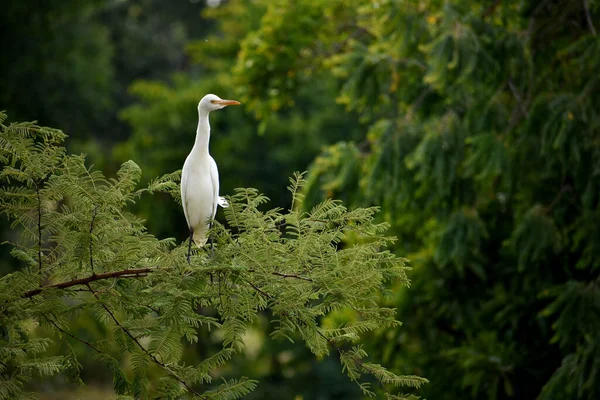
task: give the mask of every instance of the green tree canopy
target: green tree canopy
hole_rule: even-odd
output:
[[[208,31],[211,24],[199,16],[206,2],[177,2],[168,5],[158,0],[102,0],[76,1],[70,0],[41,2],[24,0],[4,4],[0,18],[1,31],[0,44],[6,61],[0,67],[4,83],[0,98],[0,103],[15,120],[37,120],[45,124],[59,127],[77,139],[77,146],[85,146],[91,138],[105,142],[122,140],[129,132],[118,118],[118,111],[132,100],[126,91],[132,80],[142,78],[166,78],[175,70],[190,70],[184,50],[188,38],[197,38]],[[86,149],[100,160],[101,153],[88,143]]]

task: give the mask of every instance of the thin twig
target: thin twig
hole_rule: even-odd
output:
[[[37,203],[38,209],[38,219],[37,223],[38,231],[38,259],[39,273],[42,274],[42,252],[41,248],[42,244],[42,236],[41,217],[42,219],[41,200],[39,186],[37,182],[35,183],[38,205]]]
[[[500,0],[495,0],[493,4],[492,4],[484,10],[484,12],[482,15],[482,19],[486,19],[487,17],[492,15],[495,11],[500,3]]]
[[[100,354],[104,353],[98,349],[94,346],[88,342],[80,338],[61,328],[51,319],[48,317],[44,315],[42,315],[45,319],[53,325],[56,329],[70,337],[86,345],[95,351]]]
[[[273,296],[272,296],[261,289],[251,282],[247,280],[245,281],[251,286],[258,292],[269,299],[273,299]]]
[[[41,293],[45,290],[51,288],[63,289],[66,288],[79,285],[86,285],[94,281],[107,279],[120,277],[121,278],[132,278],[143,277],[152,272],[156,271],[158,268],[141,268],[137,269],[133,269],[116,271],[99,274],[95,274],[85,278],[81,278],[55,284],[48,285],[28,291],[21,296],[21,298],[29,298],[37,295]]]
[[[519,108],[524,116],[528,116],[528,113],[526,107],[518,90],[511,79],[509,77],[508,82],[509,88],[510,88],[513,95],[516,99],[518,103],[519,107]]]
[[[384,383],[362,360],[353,356],[350,356],[350,359],[358,365],[359,365],[366,371],[375,377],[381,386],[384,391],[388,394],[390,394]],[[316,331],[318,335],[319,335],[324,339],[333,347],[337,350],[341,358],[344,354],[344,351],[333,341],[317,329]]]
[[[572,191],[572,187],[570,185],[566,184],[561,187],[561,188],[559,192],[555,197],[550,204],[543,209],[544,214],[547,214],[553,210],[554,208],[558,203],[564,194],[564,193]]]
[[[583,4],[586,15],[587,22],[591,32],[593,36],[596,36],[596,33],[595,28],[593,24],[589,8],[588,0],[583,0]]]
[[[98,205],[96,205],[93,210],[89,233],[90,234],[89,243],[89,252],[90,264],[91,270],[93,275],[95,275],[93,257],[93,250],[92,235],[96,214],[97,216]]]
[[[298,275],[292,274],[288,274],[276,272],[272,272],[271,274],[273,275],[280,276],[284,278],[293,278],[307,281],[312,282],[314,282],[314,280],[310,278],[305,277]]]
[[[156,364],[160,366],[169,374],[182,384],[188,391],[196,396],[201,397],[201,395],[194,390],[182,379],[165,364],[156,358],[156,356],[149,352],[129,330],[121,324],[114,314],[108,307],[107,305],[102,302],[97,294],[93,289],[89,283],[86,285],[115,323],[126,335],[130,337],[137,346]]]
[[[310,278],[299,275],[293,274],[288,274],[277,272],[271,272],[270,274],[277,276],[279,276],[285,278],[293,278],[307,281],[312,282],[314,282],[314,280]],[[256,270],[250,269],[249,268],[248,272],[253,273],[257,272]]]
[[[534,31],[537,14],[545,7],[549,0],[543,0],[541,1],[540,1],[532,12],[529,19],[528,27],[526,36],[530,42],[531,44]],[[534,49],[532,45],[530,50],[534,51]]]
[[[405,118],[406,121],[410,121],[415,112],[418,110],[425,99],[432,91],[433,90],[429,87],[424,88],[419,95],[411,105],[406,113]]]
[[[218,292],[220,305],[220,309],[223,310],[223,301],[221,291],[221,274],[219,271],[218,276]]]
[[[149,309],[158,315],[162,314],[161,313],[160,310],[159,310],[156,308],[149,305],[143,304],[143,306]]]

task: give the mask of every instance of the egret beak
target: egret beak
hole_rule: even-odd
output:
[[[240,105],[241,103],[237,101],[233,100],[213,100],[213,103],[225,106],[234,105]]]

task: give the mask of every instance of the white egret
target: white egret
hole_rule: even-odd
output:
[[[231,100],[225,100],[213,94],[208,94],[201,99],[198,105],[199,120],[194,145],[183,166],[181,182],[181,195],[184,213],[189,228],[190,238],[187,258],[189,263],[192,239],[198,248],[205,245],[210,224],[215,216],[218,204],[226,208],[227,202],[219,196],[219,177],[216,163],[209,153],[210,128],[209,115],[210,111],[218,110],[230,105],[239,105],[239,101]]]

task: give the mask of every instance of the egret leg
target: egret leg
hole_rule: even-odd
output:
[[[190,233],[189,240],[188,248],[187,259],[188,264],[191,264],[190,260],[191,252],[191,245],[193,237],[193,230],[194,229],[190,228],[189,233]]]
[[[209,226],[209,231],[211,234],[209,234],[209,241],[210,245],[211,255],[212,257],[214,254],[214,242],[212,232],[211,233],[210,230],[212,230],[214,224],[211,222]]]
[[[212,232],[209,235],[210,248],[211,258],[214,257],[214,242]],[[213,282],[213,275],[212,273],[213,272],[209,273],[211,285]],[[213,224],[214,223],[210,223],[209,228],[209,233],[211,228],[212,230]]]

